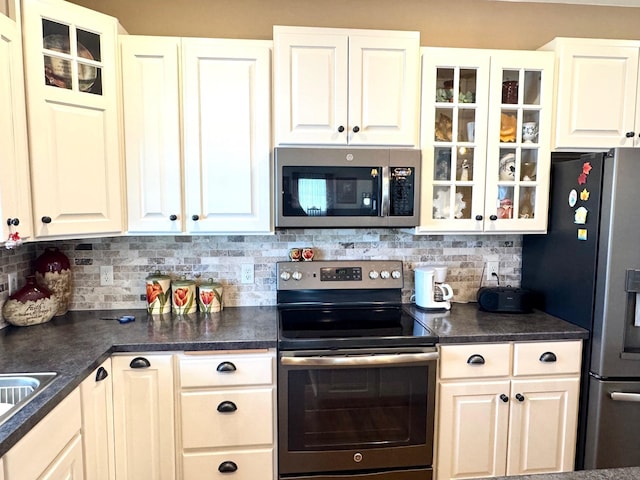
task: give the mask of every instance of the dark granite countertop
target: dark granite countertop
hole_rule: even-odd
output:
[[[231,307],[207,317],[199,315],[150,317],[145,310],[84,311],[68,313],[45,324],[27,327],[8,327],[0,330],[0,373],[32,373],[48,371],[58,372],[56,378],[46,389],[0,427],[0,457],[6,452],[107,358],[115,352],[192,351],[269,348],[277,347],[277,306],[260,307]],[[442,313],[427,313],[412,305],[405,305],[406,310],[438,335],[441,343],[526,341],[588,338],[586,331],[554,317],[538,312],[524,315],[494,314],[478,311],[477,304],[454,304],[450,312]],[[125,314],[136,314],[136,322],[124,324],[102,318],[114,318]]]
[[[640,467],[631,467],[627,468],[605,469],[549,474],[543,474],[495,477],[489,477],[475,480],[636,480],[640,478]]]
[[[241,349],[275,348],[277,344],[276,307],[231,307],[207,317],[195,314],[178,317],[165,316],[155,317],[148,316],[146,310],[81,311],[68,313],[45,324],[26,327],[6,327],[0,331],[0,373],[32,373],[50,371],[58,373],[52,383],[17,413],[0,426],[0,457],[5,453],[108,357],[115,352],[190,351]],[[121,324],[115,320],[102,320],[126,314],[136,315],[135,322]]]
[[[429,312],[414,305],[405,305],[405,310],[437,335],[441,344],[456,343],[504,342],[515,341],[538,341],[568,339],[588,339],[588,331],[584,329],[547,314],[539,311],[523,314],[501,313],[492,313],[479,310],[477,303],[453,303],[450,312]]]

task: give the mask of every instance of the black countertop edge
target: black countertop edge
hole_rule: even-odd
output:
[[[497,477],[478,478],[477,480],[636,480],[640,478],[640,467],[628,467],[626,468],[617,468],[605,469],[587,470],[571,472],[547,474],[538,474]]]

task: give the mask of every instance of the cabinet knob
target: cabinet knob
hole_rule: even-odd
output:
[[[541,362],[548,363],[552,363],[557,361],[557,356],[552,352],[545,352],[540,356],[539,361]]]
[[[625,136],[628,138],[633,138],[635,136],[635,132],[631,131],[630,131],[625,134]]]
[[[19,219],[17,218],[8,218],[7,221],[7,225],[10,226],[18,226],[19,224]]]
[[[474,354],[469,357],[467,361],[467,364],[472,365],[483,365],[485,364],[485,360],[483,356],[478,354]]]
[[[475,220],[479,221],[483,220],[483,216],[481,215],[476,215],[475,218]]]
[[[344,126],[340,125],[338,128],[338,132],[342,133],[342,131],[343,133],[345,129]]]
[[[151,366],[149,361],[146,358],[142,357],[135,357],[130,363],[130,368],[139,369],[145,368],[149,368]]]
[[[191,215],[193,216],[191,217],[193,221],[198,221],[199,219],[199,215],[193,214],[195,215]]]
[[[108,376],[108,374],[107,370],[103,367],[99,367],[96,373],[95,381],[97,382],[105,380]]]
[[[178,217],[176,216],[178,215],[173,214],[169,216],[170,221],[176,221]]]
[[[231,362],[226,362],[226,361],[219,364],[216,369],[217,371],[222,373],[227,372],[233,372],[237,370],[236,366]]]
[[[498,216],[497,218],[497,215],[492,215],[488,218],[491,218],[489,219],[493,221],[497,220]]]
[[[522,402],[526,399],[525,398],[522,394],[518,393],[515,395],[516,399],[520,402]]]
[[[352,130],[353,130],[354,133],[358,133],[360,130],[361,129],[357,126],[354,126]]]
[[[237,406],[234,402],[230,401],[222,401],[217,407],[217,411],[221,413],[231,413],[237,411]]]
[[[219,465],[218,470],[221,473],[230,473],[234,472],[238,470],[238,468],[237,464],[232,461],[226,461],[224,462],[223,462]]]
[[[507,403],[508,403],[509,399],[509,397],[505,394],[501,394],[500,397],[499,397],[502,402]]]
[[[42,223],[47,224],[51,223],[52,220],[51,217],[47,216],[43,216],[41,219]]]

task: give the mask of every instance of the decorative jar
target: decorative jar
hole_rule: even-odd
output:
[[[37,281],[51,291],[57,303],[57,307],[56,316],[64,315],[68,311],[71,299],[73,285],[73,281],[69,258],[56,247],[47,247],[42,255],[35,260],[35,276]]]
[[[179,314],[187,314],[195,312],[197,309],[197,303],[195,299],[195,289],[196,291],[195,281],[186,279],[186,276],[181,276],[180,279],[171,282],[172,300],[172,308],[174,313]]]
[[[167,275],[162,274],[160,271],[156,271],[146,278],[146,288],[147,308],[149,314],[156,315],[160,315],[171,312],[171,278]]]
[[[198,288],[198,307],[200,312],[205,313],[209,313],[220,312],[223,308],[223,303],[222,298],[223,292],[223,288],[222,284],[214,282],[211,278],[202,283]]]
[[[21,326],[27,326],[40,324],[50,321],[56,313],[58,305],[55,297],[50,290],[43,286],[38,284],[34,275],[30,275],[26,277],[26,285],[21,289],[10,296],[4,304],[2,310],[2,314],[5,320],[12,325]]]

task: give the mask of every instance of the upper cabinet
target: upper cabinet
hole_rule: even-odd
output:
[[[421,221],[416,233],[537,233],[546,231],[549,182],[551,119],[553,73],[553,56],[546,52],[482,50],[437,48],[422,48],[422,120],[421,124],[422,170]]]
[[[0,242],[7,239],[9,234],[18,232],[23,239],[32,236],[32,229],[29,175],[29,166],[22,53],[21,29],[19,23],[6,16],[0,14],[0,106],[0,171],[4,172],[0,180],[0,221],[2,226]]]
[[[122,232],[122,199],[120,153],[118,125],[116,45],[117,19],[59,0],[24,0],[22,4],[25,75],[27,99],[35,236],[39,238],[116,234]]]
[[[123,83],[123,97],[128,203],[128,233],[263,233],[272,231],[270,162],[271,138],[270,80],[271,41],[200,39],[161,37],[120,36]]]
[[[307,144],[330,145],[374,145],[417,146],[419,137],[419,32],[359,30],[274,26],[274,114],[275,141],[277,145]]]
[[[556,51],[556,103],[554,148],[567,150],[606,149],[617,147],[640,147],[640,103],[639,63],[640,41],[569,38],[557,38],[540,49]]]

